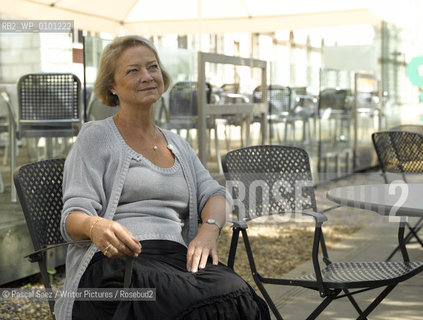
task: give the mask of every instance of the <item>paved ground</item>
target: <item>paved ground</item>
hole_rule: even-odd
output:
[[[394,226],[382,227],[375,227],[371,226],[362,229],[356,233],[349,239],[338,244],[330,253],[331,258],[336,261],[366,261],[383,260],[391,251],[395,244],[395,230]],[[380,320],[423,320],[423,273],[409,280],[398,285],[369,317],[369,319]],[[293,320],[304,320],[322,300],[316,292],[300,288],[292,288],[280,286],[269,286],[269,291],[284,319]],[[332,303],[317,319],[329,319],[334,320],[355,319],[358,315],[347,299],[340,299]],[[375,290],[361,294],[357,300],[361,307],[367,306],[380,290]],[[418,244],[409,246],[411,260],[423,261],[423,250]],[[289,278],[312,270],[309,262],[295,269],[285,276]]]

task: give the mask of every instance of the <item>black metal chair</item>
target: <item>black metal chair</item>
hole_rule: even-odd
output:
[[[197,82],[189,81],[179,81],[171,89],[169,93],[169,108],[167,113],[168,117],[166,123],[162,124],[163,127],[170,130],[176,130],[179,134],[181,129],[187,130],[186,140],[191,143],[192,142],[190,133],[192,129],[197,129],[198,115],[197,86]],[[210,132],[213,128],[217,160],[219,167],[221,164],[220,148],[217,127],[215,119],[210,116],[207,120],[207,128],[209,131],[208,137],[209,149],[211,149],[211,134]],[[206,102],[210,104],[211,100],[212,89],[210,84],[206,82]],[[223,171],[220,167],[219,171]]]
[[[35,74],[28,74],[21,77],[18,82],[19,119],[18,128],[18,135],[21,137],[66,137],[77,135],[82,120],[80,106],[81,84],[77,76],[69,73],[37,73]]]
[[[414,129],[416,132],[397,130],[382,131],[373,133],[372,138],[373,143],[379,162],[383,175],[385,183],[389,183],[388,174],[400,174],[403,181],[408,183],[407,177],[414,174],[423,175],[423,126],[411,125],[405,125],[394,128],[399,129]],[[418,235],[423,226],[423,218],[419,218],[413,227],[408,221],[406,224],[409,230],[408,234],[405,237],[405,242],[409,243],[413,238],[417,240],[423,248],[423,242]],[[396,247],[386,260],[390,260],[401,248]]]
[[[245,95],[240,93],[240,83],[225,83],[219,88],[214,90],[214,99],[217,104],[243,104],[249,102],[249,98]],[[246,129],[245,127],[246,123],[245,120],[249,117],[241,114],[226,114],[221,116],[218,118],[224,121],[225,131],[225,135],[226,149],[229,150],[231,149],[231,142],[232,138],[231,127],[237,127],[239,128],[241,144],[243,147],[245,144],[245,138],[246,138],[244,133]]]
[[[309,162],[308,154],[301,148],[285,146],[270,146],[263,145],[244,148],[228,152],[224,160],[224,169],[229,191],[233,195],[235,206],[234,215],[238,217],[233,223],[233,233],[228,261],[228,265],[233,268],[239,236],[241,231],[251,271],[255,282],[277,319],[283,319],[263,284],[273,284],[303,287],[317,291],[323,299],[321,303],[310,315],[307,319],[315,319],[332,301],[346,296],[360,315],[358,319],[365,319],[397,284],[423,271],[423,262],[411,262],[407,260],[406,250],[404,245],[404,262],[333,262],[329,259],[322,230],[322,225],[327,219],[323,213],[317,211],[317,207]],[[255,218],[273,214],[286,215],[299,213],[313,217],[315,221],[314,238],[311,255],[313,266],[313,273],[292,279],[265,277],[259,272],[247,234],[247,222]],[[371,304],[364,311],[360,308],[354,298],[355,294],[382,287],[386,287],[379,293]],[[321,268],[319,258],[319,246],[322,253],[325,266]],[[275,254],[283,255],[283,251]]]
[[[47,140],[47,144],[46,148],[47,158],[53,158],[53,145],[52,138],[61,137],[72,137],[77,135],[84,119],[81,110],[81,85],[80,81],[76,75],[69,73],[36,73],[25,75],[20,78],[17,85],[18,97],[18,104],[17,139],[25,137],[37,139],[44,136]],[[15,150],[11,150],[15,156],[17,144],[15,142]],[[17,164],[13,163],[13,170]]]
[[[18,196],[24,215],[34,248],[34,252],[26,256],[30,262],[38,262],[43,283],[47,290],[51,289],[50,270],[64,264],[67,245],[72,244],[69,242],[65,242],[60,231],[60,225],[61,213],[63,205],[62,196],[62,189],[63,171],[65,158],[43,160],[23,165],[17,168],[14,172],[13,176]],[[133,261],[133,257],[128,257],[126,261],[124,280],[124,288],[129,288],[131,281]],[[84,244],[89,245],[92,240],[79,240],[71,243],[74,244]],[[54,307],[55,301],[50,299],[48,302],[54,319]]]
[[[179,81],[171,89],[169,93],[169,101],[168,120],[167,127],[170,129],[177,129],[175,130],[185,129],[190,130],[196,128],[197,124],[198,114],[197,91],[197,82],[189,81]],[[207,103],[210,103],[211,95],[211,88],[209,84],[207,84],[206,95],[206,99]]]
[[[278,144],[282,143],[277,126],[277,124],[282,123],[284,124],[284,136],[283,140],[286,145],[288,139],[288,130],[290,125],[292,132],[292,140],[295,144],[296,138],[296,127],[295,125],[297,121],[302,121],[302,117],[298,114],[295,113],[292,88],[274,84],[268,86],[267,90],[268,110],[268,118],[270,134],[270,140],[271,142],[276,134]],[[258,86],[253,93],[253,102],[261,102],[261,86]]]
[[[18,196],[26,221],[27,225],[35,251],[27,256],[30,262],[38,262],[43,283],[46,289],[51,289],[50,277],[48,270],[49,268],[64,264],[64,258],[56,260],[63,260],[55,262],[55,257],[52,257],[53,250],[47,252],[46,248],[54,248],[66,244],[60,232],[60,223],[61,211],[63,206],[62,197],[62,183],[64,159],[50,159],[24,165],[17,168],[14,173],[14,180]],[[52,314],[54,310],[54,301],[48,300]],[[64,255],[64,246],[61,252],[57,252],[55,256]]]
[[[91,93],[86,112],[87,116],[87,121],[100,120],[101,120],[114,115],[119,111],[119,107],[117,106],[113,107],[102,104],[100,100],[96,97],[95,97],[94,93]]]
[[[344,89],[326,88],[319,93],[318,107],[318,111],[320,122],[327,119],[329,126],[329,137],[332,138],[332,143],[349,141],[351,139],[350,134],[350,129],[352,118],[352,106],[349,102],[351,95],[350,90]],[[331,126],[331,119],[334,123],[334,127],[333,132]]]
[[[317,137],[317,114],[318,108],[317,103],[318,99],[309,93],[307,87],[292,87],[294,99],[294,109],[297,114],[302,118],[303,122],[303,143],[310,142]],[[313,134],[311,131],[310,124],[313,123]]]

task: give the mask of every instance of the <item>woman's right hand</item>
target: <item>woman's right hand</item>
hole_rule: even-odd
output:
[[[141,252],[141,246],[139,242],[132,234],[129,230],[119,223],[112,220],[98,217],[90,217],[89,220],[90,224],[89,236],[94,244],[102,251],[104,255],[110,258],[117,258],[126,256],[137,257]]]

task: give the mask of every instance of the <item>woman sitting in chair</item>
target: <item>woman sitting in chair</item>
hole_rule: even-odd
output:
[[[218,262],[216,243],[230,206],[231,201],[224,188],[217,183],[203,166],[190,146],[180,136],[154,126],[153,117],[153,105],[169,86],[170,79],[161,63],[156,50],[150,42],[138,36],[118,37],[103,50],[94,92],[107,106],[120,106],[117,114],[104,120],[88,122],[83,127],[66,160],[63,181],[64,204],[61,223],[62,233],[67,241],[91,240],[91,246],[70,244],[67,252],[65,292],[75,292],[79,288],[123,288],[125,264],[129,256],[134,259],[131,288],[156,288],[156,301],[84,301],[67,297],[59,299],[54,308],[57,319],[258,319],[269,319],[268,307],[243,280],[229,268]],[[203,222],[199,228],[198,219]]]

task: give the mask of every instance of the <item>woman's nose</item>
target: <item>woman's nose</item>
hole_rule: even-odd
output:
[[[152,76],[147,68],[142,68],[141,71],[140,80],[143,82],[149,81],[153,80],[153,77]]]

